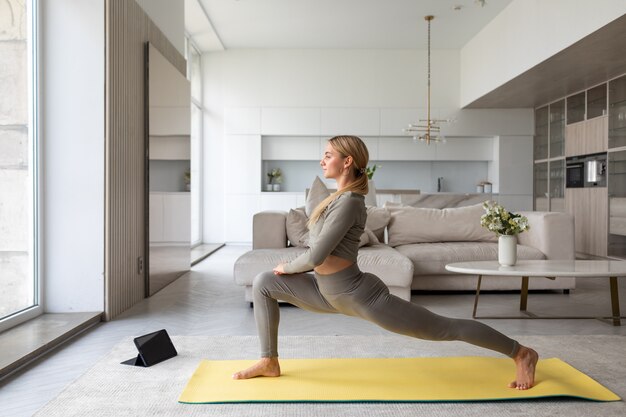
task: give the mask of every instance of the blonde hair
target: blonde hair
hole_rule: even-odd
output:
[[[344,158],[351,155],[353,163],[351,167],[355,180],[343,188],[338,190],[322,201],[313,211],[307,223],[309,227],[315,224],[319,219],[330,203],[342,194],[351,191],[363,195],[368,194],[368,178],[366,174],[366,169],[369,158],[369,154],[366,146],[358,136],[343,135],[333,137],[328,141],[334,150],[336,151]]]

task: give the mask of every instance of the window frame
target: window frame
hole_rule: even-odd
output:
[[[41,186],[42,180],[40,135],[41,107],[40,85],[41,75],[41,21],[40,16],[41,0],[30,0],[25,3],[26,7],[27,44],[28,55],[27,62],[28,78],[27,93],[29,97],[28,123],[29,159],[29,175],[31,191],[29,200],[31,211],[29,230],[30,271],[33,282],[33,304],[0,319],[0,332],[4,331],[43,314],[44,310],[44,285],[42,277],[42,250],[43,246],[42,231],[42,215],[41,204],[43,191]]]
[[[186,47],[185,51],[187,62],[187,78],[192,83],[192,69],[191,60],[192,50],[197,56],[199,61],[200,75],[200,98],[196,99],[191,93],[191,106],[196,106],[200,111],[201,116],[199,125],[200,133],[199,144],[198,167],[199,179],[198,188],[198,202],[199,208],[198,219],[199,239],[196,241],[191,241],[191,248],[197,247],[203,243],[204,215],[204,193],[203,186],[204,166],[203,162],[204,146],[204,115],[205,111],[202,98],[203,92],[203,86],[202,55],[200,51],[196,46],[190,36],[186,35]],[[192,225],[192,231],[191,236],[194,236],[193,229],[196,225]],[[193,86],[191,90],[193,91]]]

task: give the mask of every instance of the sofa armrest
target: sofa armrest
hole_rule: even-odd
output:
[[[283,211],[263,211],[253,215],[253,249],[269,249],[286,248],[287,244],[286,221],[287,213]]]
[[[518,213],[528,218],[530,229],[518,235],[518,243],[536,248],[546,255],[546,259],[563,260],[575,260],[574,224],[574,219],[572,215],[566,213],[556,212],[549,212],[534,211],[530,212],[520,212]]]

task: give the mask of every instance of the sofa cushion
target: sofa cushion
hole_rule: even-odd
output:
[[[373,273],[378,276],[389,286],[410,287],[413,277],[413,264],[407,257],[386,245],[380,244],[372,246],[367,246],[358,251],[357,264],[362,271]],[[306,248],[296,247],[290,247],[279,250],[273,249],[260,249],[249,251],[239,257],[234,266],[234,279],[237,284],[247,286],[251,285],[255,276],[264,271],[271,271],[278,263],[291,261],[304,252]]]
[[[409,258],[413,262],[415,276],[420,275],[451,274],[445,268],[446,264],[454,262],[498,260],[498,244],[489,242],[440,242],[438,243],[422,243],[401,245],[394,248],[396,250]],[[545,255],[539,250],[529,246],[517,245],[517,253],[518,259],[522,260],[545,259]]]
[[[237,259],[234,266],[234,279],[237,284],[242,285],[251,285],[254,278],[258,273],[271,270],[280,263],[291,261],[301,254],[305,252],[307,248],[297,247],[289,247],[280,249],[258,249],[246,252]]]
[[[326,198],[331,195],[326,186],[317,175],[306,197],[305,206],[305,212],[307,217],[310,217],[316,207]]]
[[[480,219],[485,210],[480,203],[472,206],[440,209],[390,205],[386,207],[391,214],[388,230],[389,245],[393,247],[406,244],[415,243],[440,242],[469,241],[497,241],[497,236],[481,226]]]
[[[361,236],[360,238],[359,247],[375,245],[380,243],[374,232],[366,227],[365,227],[364,231]]]
[[[390,247],[382,243],[377,245],[369,246],[359,249],[357,260],[357,264],[362,271],[372,273],[380,278],[387,286],[404,287],[410,287],[413,279],[413,264],[407,257]]]
[[[302,206],[296,209],[290,209],[286,219],[286,233],[291,246],[304,247],[308,247],[309,236],[309,232],[306,224],[308,219]]]
[[[384,242],[384,232],[391,218],[391,214],[387,209],[383,207],[367,206],[367,218],[365,227],[371,230],[374,234],[379,242]]]

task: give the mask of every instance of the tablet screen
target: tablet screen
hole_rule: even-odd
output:
[[[177,352],[169,337],[169,336],[165,330],[161,330],[156,332],[141,336],[134,339],[137,348],[144,361],[146,366],[150,366],[157,363],[170,358],[176,356]]]

